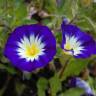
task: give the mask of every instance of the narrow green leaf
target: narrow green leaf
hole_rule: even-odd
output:
[[[52,96],[56,96],[56,93],[60,91],[61,89],[61,83],[59,77],[56,75],[49,80],[50,86],[50,90],[52,91],[50,91]]]
[[[42,77],[40,78],[39,79],[37,83],[38,92],[38,96],[47,96],[45,94],[45,90],[46,90],[48,86],[47,87],[48,82],[47,79],[46,79]]]

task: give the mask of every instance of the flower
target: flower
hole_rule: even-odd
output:
[[[84,89],[85,93],[90,94],[94,94],[94,93],[90,86],[88,82],[85,81],[78,77],[76,77],[76,87],[83,89]],[[90,96],[90,95],[89,94],[89,96]]]
[[[62,35],[62,42],[61,47],[66,55],[67,54],[68,54],[73,56],[77,58],[86,58],[92,55],[92,54],[96,54],[96,43],[91,36],[90,36],[86,33],[80,30],[81,29],[76,26],[71,24],[66,24],[63,20],[62,26],[61,24],[62,33],[63,37]]]
[[[32,24],[34,25],[24,25],[16,28],[9,37],[5,46],[4,53],[7,58],[11,61],[13,65],[21,70],[25,71],[29,71],[29,72],[34,70],[38,68],[40,68],[48,64],[53,58],[56,53],[56,42],[55,38],[49,28],[45,26],[37,24]]]

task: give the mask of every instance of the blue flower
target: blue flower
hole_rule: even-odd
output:
[[[93,54],[96,54],[96,43],[91,36],[90,36],[86,33],[81,30],[81,29],[76,26],[71,24],[66,24],[63,20],[62,26],[61,24],[62,33],[63,37],[62,35],[62,42],[61,47],[66,55],[67,54],[68,54],[73,56],[77,58],[85,58],[89,57]]]
[[[13,31],[9,37],[5,46],[4,53],[7,58],[11,61],[13,65],[21,70],[26,71],[30,71],[28,72],[35,70],[35,69],[43,67],[49,63],[53,58],[56,53],[56,42],[55,38],[52,33],[50,29],[47,27],[42,25],[36,24],[32,24],[34,25],[25,25],[18,27]]]
[[[84,89],[85,93],[90,94],[94,94],[93,90],[91,88],[88,83],[88,82],[85,81],[78,77],[76,77],[76,87],[83,89]],[[90,96],[90,95],[89,94],[89,96]]]

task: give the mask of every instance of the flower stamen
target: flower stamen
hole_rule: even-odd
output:
[[[32,44],[32,46],[27,47],[26,51],[26,55],[29,57],[33,57],[39,53],[40,51],[40,50],[37,45],[36,47],[36,44]]]

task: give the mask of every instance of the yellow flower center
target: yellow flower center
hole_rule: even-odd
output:
[[[71,50],[72,48],[73,47],[69,44],[71,43],[66,43],[64,47],[66,50]]]
[[[26,55],[29,57],[33,57],[39,53],[40,52],[40,48],[37,48],[39,47],[35,44],[32,44],[32,46],[27,46],[26,49]]]
[[[70,44],[70,42],[68,42],[64,45],[64,48],[65,50],[63,50],[65,54],[70,55],[72,54],[72,50],[73,48],[72,48],[72,45]],[[65,50],[67,50],[65,51]]]

